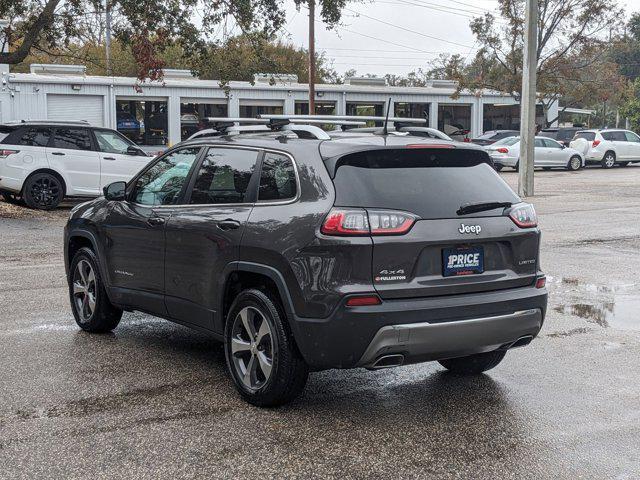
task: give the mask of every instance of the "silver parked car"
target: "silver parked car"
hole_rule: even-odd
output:
[[[534,166],[545,169],[556,168],[564,168],[574,171],[578,170],[584,166],[584,158],[582,154],[574,149],[568,148],[553,139],[542,137],[535,137],[535,155]],[[485,148],[491,157],[498,172],[504,167],[510,167],[517,170],[519,165],[520,145],[520,136],[512,136],[501,140]]]

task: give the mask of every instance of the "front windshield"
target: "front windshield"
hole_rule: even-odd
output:
[[[507,137],[505,138],[500,140],[494,143],[493,145],[501,145],[510,146],[514,145],[519,142],[519,137]]]

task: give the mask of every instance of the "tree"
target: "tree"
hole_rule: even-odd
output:
[[[637,77],[630,87],[627,100],[620,108],[620,114],[624,117],[628,118],[634,131],[640,131],[640,77]]]
[[[215,37],[216,27],[231,23],[242,32],[255,38],[270,38],[282,25],[285,17],[280,0],[231,1],[215,0],[108,0],[114,19],[113,31],[116,39],[129,47],[135,61],[138,78],[158,79],[164,65],[161,54],[171,47],[179,46],[185,56],[196,56],[206,50],[207,45],[217,43],[220,39]],[[4,32],[4,42],[9,44],[9,52],[0,54],[0,62],[15,65],[23,61],[31,54],[48,54],[61,57],[74,57],[81,53],[76,47],[95,31],[95,20],[102,15],[102,0],[0,0],[0,18],[8,18],[9,25]],[[191,12],[197,7],[200,14],[197,25]]]
[[[611,50],[611,58],[619,67],[620,73],[632,81],[640,77],[640,13],[635,13],[631,18],[627,25],[626,33],[613,44]]]
[[[622,14],[615,0],[538,0],[539,9],[537,50],[538,100],[543,105],[546,119],[550,107],[562,97],[565,103],[561,112],[571,106],[608,100],[612,87],[621,83],[615,67],[603,52],[607,49],[609,37],[613,35],[615,26],[621,24]],[[524,24],[524,0],[497,0],[502,19],[498,19],[492,13],[473,19],[470,25],[480,47],[471,63],[462,67],[453,63],[448,64],[451,77],[459,82],[458,92],[467,89],[479,94],[482,89],[489,89],[508,93],[518,100],[521,92]],[[552,124],[558,118],[547,120]]]

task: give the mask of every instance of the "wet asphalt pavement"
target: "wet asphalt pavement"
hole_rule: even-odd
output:
[[[18,209],[0,203],[0,478],[290,478],[372,478],[549,478],[640,479],[640,212],[640,166],[608,171],[593,169],[575,173],[561,171],[536,173],[538,196],[534,199],[543,231],[542,266],[549,276],[550,308],[542,333],[529,347],[512,351],[496,369],[474,379],[451,376],[435,363],[374,372],[359,370],[312,373],[303,397],[288,407],[263,411],[240,401],[225,373],[222,347],[201,334],[143,314],[127,314],[112,335],[88,335],[76,329],[69,307],[62,258],[62,229],[69,209],[46,214]],[[517,175],[507,172],[503,177],[514,186]]]

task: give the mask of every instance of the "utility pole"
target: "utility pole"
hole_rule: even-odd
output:
[[[521,125],[518,193],[523,197],[534,196],[534,162],[536,126],[535,122],[536,116],[536,85],[537,63],[537,38],[538,4],[537,0],[526,0],[524,51],[521,103]]]
[[[309,115],[315,115],[315,73],[316,69],[315,60],[315,0],[309,0],[308,4],[309,10],[309,39],[308,62],[308,73],[309,81],[308,79],[309,89]]]
[[[111,10],[109,0],[105,0],[105,57],[106,69],[107,75],[111,75],[111,17]]]

